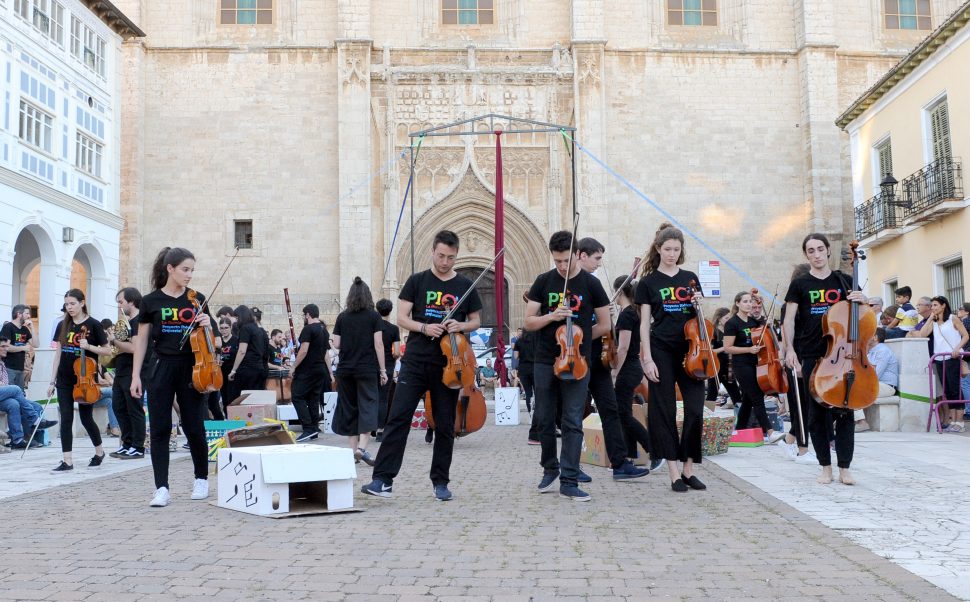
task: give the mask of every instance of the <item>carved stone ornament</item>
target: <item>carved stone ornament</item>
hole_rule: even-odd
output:
[[[593,54],[588,54],[582,58],[579,79],[580,83],[589,85],[596,88],[600,82],[600,76],[597,58]]]
[[[349,54],[345,60],[344,65],[341,69],[341,78],[344,86],[358,86],[362,88],[366,88],[367,76],[362,66],[362,58],[355,54]]]

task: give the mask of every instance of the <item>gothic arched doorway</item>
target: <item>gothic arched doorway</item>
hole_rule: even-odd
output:
[[[498,329],[495,293],[495,270],[489,270],[482,278],[476,289],[481,299],[483,307],[481,313],[481,328]],[[462,267],[455,269],[458,273],[474,281],[481,272],[481,268],[471,267]],[[508,278],[504,291],[504,307],[509,308],[509,291]],[[507,321],[503,326],[503,339],[508,345],[509,337],[509,325]],[[493,347],[494,333],[493,329],[493,337],[488,345]],[[506,313],[506,321],[510,314]]]

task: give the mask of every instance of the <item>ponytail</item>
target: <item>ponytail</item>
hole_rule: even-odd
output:
[[[159,253],[154,261],[150,275],[151,285],[154,290],[158,290],[164,288],[168,281],[168,275],[167,266],[177,267],[187,259],[195,260],[195,256],[191,252],[186,249],[178,247],[165,247]]]

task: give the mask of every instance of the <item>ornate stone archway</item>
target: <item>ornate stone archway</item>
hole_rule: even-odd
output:
[[[431,246],[436,233],[443,229],[454,230],[461,240],[461,248],[456,267],[486,267],[494,257],[494,193],[487,189],[472,170],[468,169],[457,186],[448,196],[425,211],[415,223],[415,270],[420,271],[429,268]],[[529,216],[512,202],[506,201],[505,214],[505,275],[509,288],[510,303],[508,322],[512,329],[521,324],[524,318],[524,304],[520,300],[537,275],[550,267],[546,238]],[[398,281],[403,283],[411,273],[411,261],[410,244],[405,244],[397,255],[396,266]]]

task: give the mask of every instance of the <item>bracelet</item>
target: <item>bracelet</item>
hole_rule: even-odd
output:
[[[420,329],[420,333],[423,335],[425,335],[425,330],[426,324],[422,324]]]

